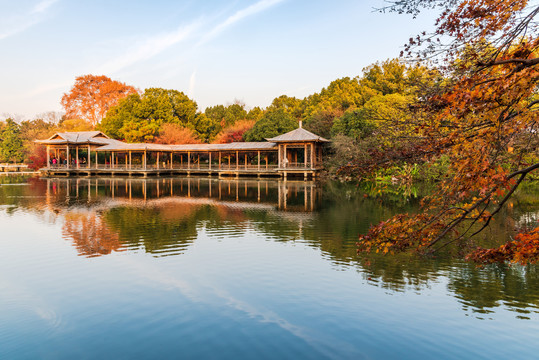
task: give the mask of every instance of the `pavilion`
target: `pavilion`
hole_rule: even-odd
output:
[[[35,141],[46,146],[48,163],[40,172],[48,176],[59,176],[125,175],[129,176],[140,175],[190,175],[194,174],[228,176],[259,176],[277,177],[302,176],[306,179],[316,177],[322,166],[322,147],[327,140],[302,128],[300,122],[300,127],[287,133],[269,139],[265,142],[235,142],[223,144],[191,144],[169,145],[146,143],[127,143],[110,138],[100,131],[72,132],[58,132],[48,139]]]

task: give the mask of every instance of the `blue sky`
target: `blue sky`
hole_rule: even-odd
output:
[[[249,107],[269,105],[274,98],[283,94],[301,97],[317,92],[337,78],[360,75],[363,68],[375,62],[396,57],[408,38],[432,27],[436,14],[424,13],[417,20],[405,15],[373,13],[374,8],[383,6],[383,0],[336,0],[332,1],[302,0],[173,1],[165,0],[139,1],[105,0],[0,0],[0,114],[18,114],[28,118],[47,111],[61,111],[60,98],[73,84],[76,76],[88,74],[105,75],[141,89],[159,87],[180,90],[197,102],[202,112],[207,106],[243,101]]]

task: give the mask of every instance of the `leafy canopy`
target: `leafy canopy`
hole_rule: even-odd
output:
[[[472,247],[467,258],[483,263],[503,261],[526,263],[539,261],[539,229],[519,229],[520,235],[496,248],[473,248],[472,238],[488,226],[528,175],[539,168],[538,111],[537,89],[539,78],[539,36],[534,20],[539,12],[539,5],[528,6],[528,1],[498,0],[458,0],[446,2],[427,0],[395,1],[388,9],[400,12],[417,12],[420,7],[442,6],[444,10],[437,21],[437,28],[433,34],[424,33],[416,38],[411,39],[406,52],[437,61],[440,70],[447,75],[448,81],[431,88],[415,101],[415,110],[409,123],[415,136],[405,148],[371,157],[372,162],[389,164],[394,161],[425,159],[447,156],[450,164],[448,177],[440,183],[437,193],[424,201],[422,214],[413,215],[400,214],[372,228],[367,235],[361,237],[360,250],[373,250],[391,252],[413,249],[422,253],[430,253],[457,241]],[[363,164],[356,164],[355,171],[369,168]]]
[[[77,76],[75,83],[69,92],[64,94],[61,100],[61,103],[65,110],[67,119],[82,119],[88,122],[95,127],[105,116],[110,107],[116,105],[119,100],[130,94],[136,93],[136,88],[111,79],[103,75],[99,76],[91,75]]]
[[[290,114],[286,113],[284,109],[280,108],[272,111],[267,111],[261,119],[257,122],[255,124],[253,128],[244,134],[245,141],[264,141],[265,139],[274,137],[293,130],[298,127],[298,123]]]
[[[152,141],[158,134],[163,124],[168,123],[173,123],[193,129],[198,129],[195,127],[197,119],[197,104],[183,93],[176,90],[170,90],[158,88],[150,88],[145,90],[143,94],[132,94],[119,101],[118,105],[111,108],[101,123],[98,128],[114,138],[123,139],[128,142],[137,142]]]

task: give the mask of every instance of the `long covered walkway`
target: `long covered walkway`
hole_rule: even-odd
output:
[[[68,176],[119,175],[135,176],[164,175],[188,175],[194,174],[226,176],[272,176],[277,177],[302,176],[306,179],[316,177],[322,166],[322,145],[326,140],[301,128],[271,139],[266,142],[237,142],[225,144],[195,144],[167,145],[144,143],[127,143],[109,138],[103,133],[98,131],[88,132],[58,133],[46,140],[38,140],[37,142],[47,146],[48,165],[40,170],[42,174],[50,176]]]

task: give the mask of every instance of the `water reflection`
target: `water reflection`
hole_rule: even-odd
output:
[[[274,242],[299,242],[316,249],[337,269],[346,268],[358,269],[366,283],[395,293],[412,291],[419,292],[439,282],[447,283],[447,289],[461,304],[463,310],[475,317],[485,318],[499,307],[515,312],[517,317],[525,319],[538,312],[539,300],[539,274],[535,266],[522,267],[498,265],[480,269],[471,264],[456,260],[453,256],[459,249],[449,249],[434,259],[419,259],[410,255],[382,256],[375,254],[357,256],[355,243],[359,234],[365,232],[370,225],[399,212],[412,212],[418,210],[418,199],[397,197],[393,199],[359,191],[356,187],[332,182],[322,183],[248,179],[175,178],[131,179],[119,178],[55,179],[30,179],[22,185],[0,186],[0,203],[8,214],[19,209],[36,212],[52,222],[61,221],[63,237],[72,244],[80,256],[93,257],[124,251],[145,252],[157,257],[183,254],[190,249],[202,232],[207,236],[224,240],[255,232]],[[505,211],[504,215],[480,241],[499,242],[511,233],[513,225],[526,226],[537,219],[539,196],[533,190],[519,194]]]
[[[81,256],[99,256],[126,249],[139,249],[158,256],[167,256],[181,253],[195,240],[202,224],[209,234],[222,237],[243,234],[247,227],[254,227],[273,234],[276,238],[283,234],[283,222],[288,224],[284,233],[289,232],[285,239],[300,239],[303,220],[311,219],[314,211],[320,207],[321,186],[313,182],[299,182],[232,179],[226,180],[206,178],[110,179],[54,179],[33,182],[32,186],[37,192],[45,190],[46,208],[57,214],[61,214],[64,222],[63,235],[72,242]],[[298,230],[294,224],[299,224]]]

